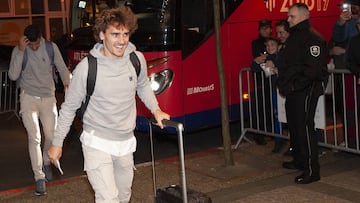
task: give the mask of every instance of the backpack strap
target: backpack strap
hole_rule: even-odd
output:
[[[141,70],[141,66],[140,61],[138,57],[134,51],[130,53],[130,60],[132,64],[135,69],[137,77],[138,76],[139,76]]]
[[[52,42],[48,40],[45,40],[45,44],[46,50],[48,54],[49,58],[51,62],[51,65],[54,66],[55,66],[54,61],[54,50]]]
[[[92,95],[93,94],[96,81],[97,71],[97,59],[92,55],[90,54],[87,56],[88,60],[88,65],[89,67],[87,76],[86,95],[85,101],[83,102],[82,103],[81,107],[79,108],[77,112],[77,116],[81,119],[82,119],[88,105],[90,98]]]
[[[22,65],[22,72],[24,70],[28,59],[27,49],[25,47],[24,53]]]

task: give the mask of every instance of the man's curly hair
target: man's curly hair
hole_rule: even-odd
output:
[[[135,15],[132,11],[130,7],[124,6],[119,6],[119,7],[111,9],[106,9],[102,11],[99,17],[95,20],[95,24],[93,28],[95,40],[98,42],[101,42],[101,39],[99,37],[100,32],[105,32],[109,25],[115,26],[116,27],[123,26],[128,29],[129,29],[131,35],[138,27],[137,23],[137,19]]]

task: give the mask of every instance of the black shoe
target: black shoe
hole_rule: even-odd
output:
[[[45,178],[47,181],[51,181],[53,180],[52,167],[51,165],[44,165],[43,170],[45,174]]]
[[[283,146],[282,141],[275,141],[275,143],[274,147],[272,151],[274,153],[279,153]]]
[[[317,175],[310,176],[303,173],[302,174],[296,177],[294,181],[296,182],[294,183],[301,184],[307,184],[321,180],[320,179],[320,177],[321,176]]]
[[[256,135],[255,137],[254,135],[254,140],[257,145],[265,145],[268,143],[264,140],[266,139],[261,135]]]
[[[44,179],[39,179],[41,180],[37,180],[35,183],[35,190],[34,192],[36,196],[41,196],[46,195],[46,183],[45,185],[46,180]]]
[[[294,170],[302,170],[304,169],[300,164],[296,163],[293,161],[289,161],[287,162],[283,162],[282,165],[283,168]]]
[[[293,148],[291,147],[290,146],[286,152],[285,151],[283,155],[286,156],[292,156]]]

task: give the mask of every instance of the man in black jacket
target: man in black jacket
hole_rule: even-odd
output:
[[[286,97],[285,108],[289,130],[294,144],[293,161],[283,163],[283,168],[303,170],[302,174],[295,178],[295,183],[306,184],[320,180],[320,168],[318,158],[318,140],[315,133],[314,122],[314,117],[318,99],[320,95],[324,92],[324,81],[327,77],[326,59],[327,55],[326,42],[312,27],[309,20],[309,10],[306,4],[300,3],[295,3],[289,9],[288,16],[288,20],[290,27],[290,35],[286,42],[285,47],[279,62],[279,70],[278,87],[281,94]]]

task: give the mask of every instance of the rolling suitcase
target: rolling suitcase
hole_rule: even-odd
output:
[[[149,124],[150,128],[149,133],[150,131],[151,153],[152,163],[153,181],[155,201],[157,203],[182,203],[180,202],[187,203],[210,203],[212,202],[210,197],[203,193],[189,189],[187,189],[186,182],[185,168],[184,159],[183,138],[182,134],[183,130],[183,125],[178,122],[167,120],[163,120],[163,124],[168,127],[172,127],[176,129],[178,136],[179,155],[180,165],[181,185],[172,185],[165,187],[161,188],[157,188],[156,183],[156,174],[155,170],[154,149],[152,134],[152,125],[155,121],[150,119]]]

